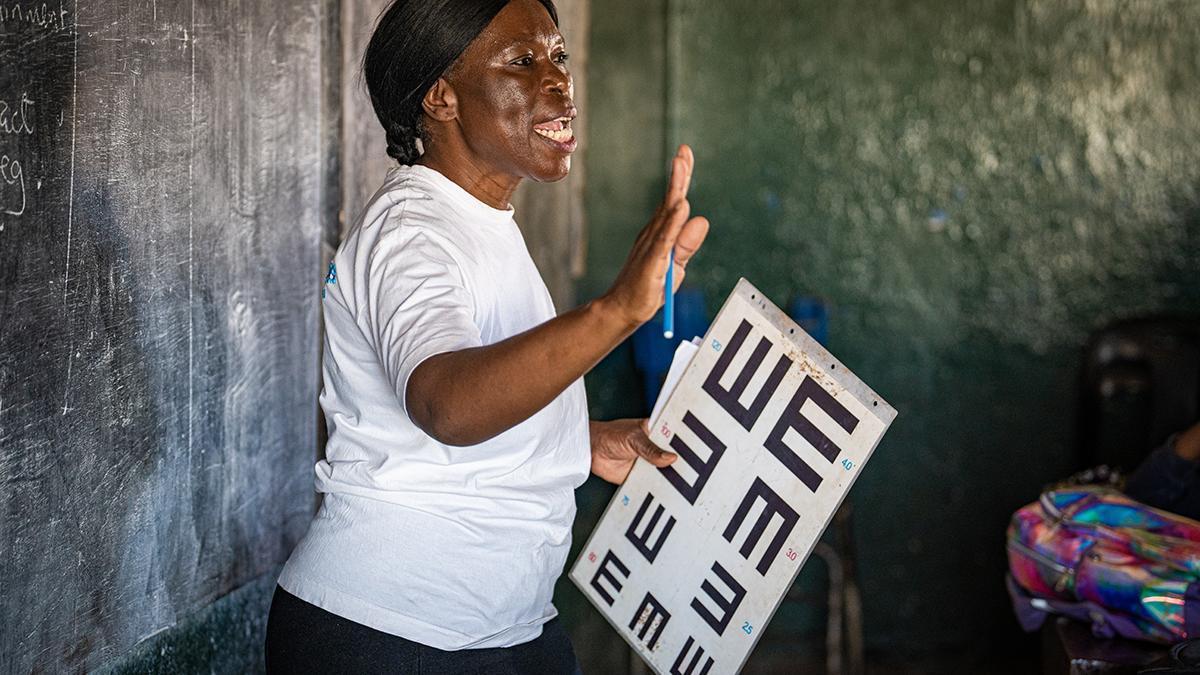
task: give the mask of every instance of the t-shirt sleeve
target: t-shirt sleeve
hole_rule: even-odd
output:
[[[482,345],[480,331],[474,320],[474,302],[460,266],[448,250],[448,246],[416,228],[399,228],[384,235],[369,256],[366,277],[367,286],[366,323],[379,360],[400,404],[407,414],[406,388],[409,378],[418,365],[430,356]]]

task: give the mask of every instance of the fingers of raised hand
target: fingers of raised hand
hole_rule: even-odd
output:
[[[660,249],[664,244],[668,249],[673,245],[681,229],[686,223],[690,214],[690,203],[686,198],[676,203],[663,220],[657,234]],[[658,251],[661,256],[665,251]]]
[[[705,239],[709,230],[709,221],[701,215],[690,219],[684,224],[675,240],[675,261],[680,267],[684,267],[701,246]]]
[[[694,157],[689,146],[684,145],[683,150],[686,167],[686,179],[684,187],[685,195],[690,189],[694,168]]]
[[[694,160],[690,148],[682,144],[676,154],[672,159],[667,189],[655,215],[660,215],[670,210],[673,204],[686,197],[690,184],[694,164]]]
[[[675,217],[682,202],[680,200],[670,201],[666,197],[653,214],[651,219],[639,234],[634,246],[635,250],[659,238]]]
[[[672,169],[668,192],[665,203],[670,204],[685,198],[689,189],[694,165],[694,157],[690,148],[686,145],[681,145],[672,161]]]
[[[673,157],[668,187],[662,201],[657,208],[646,228],[642,232],[642,237],[654,234],[669,224],[680,203],[685,201],[690,184],[694,160],[690,147],[681,145],[677,154]]]

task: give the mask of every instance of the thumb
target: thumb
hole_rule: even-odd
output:
[[[637,445],[637,453],[655,466],[661,468],[671,465],[678,458],[677,454],[665,451],[657,447],[647,438],[643,438]]]

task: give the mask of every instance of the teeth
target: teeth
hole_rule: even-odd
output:
[[[573,138],[573,132],[569,129],[563,129],[558,131],[554,131],[539,129],[534,129],[535,132],[554,141],[561,142],[566,142]]]

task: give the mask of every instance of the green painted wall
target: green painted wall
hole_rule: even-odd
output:
[[[1043,484],[1073,470],[1077,363],[1087,333],[1116,318],[1161,311],[1200,312],[1200,3],[977,0],[971,3],[862,1],[611,0],[593,12],[588,169],[589,258],[581,298],[601,293],[622,263],[628,244],[654,207],[665,178],[664,148],[685,140],[697,150],[692,209],[712,219],[712,234],[687,277],[716,307],[743,274],[781,304],[796,293],[822,296],[832,306],[830,348],[901,412],[852,495],[869,645],[885,652],[961,646],[1013,630],[1002,582],[1004,528],[1011,511],[1034,498]],[[626,349],[618,349],[588,380],[594,415],[636,414],[640,404]],[[777,636],[819,636],[819,611],[791,610],[772,628]],[[595,513],[608,492],[591,484],[581,494],[582,513]],[[564,595],[564,616],[585,622],[577,596]],[[819,589],[820,575],[806,570],[804,583]]]

